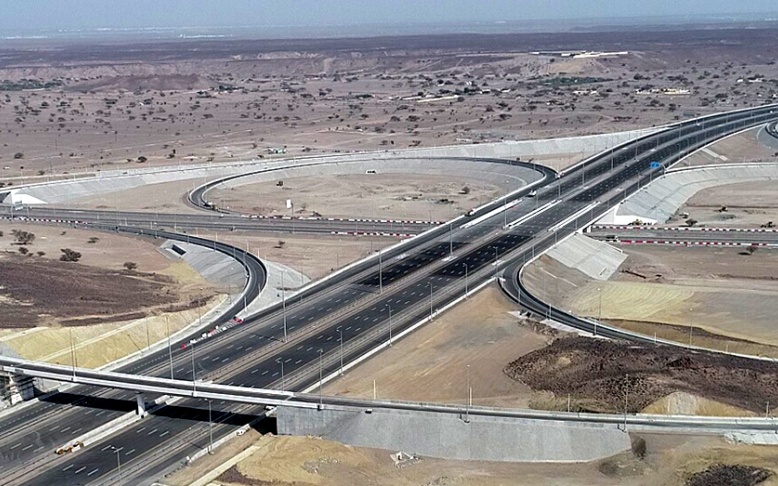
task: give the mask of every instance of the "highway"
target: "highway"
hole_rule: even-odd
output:
[[[513,261],[512,269],[555,241],[589,222],[596,213],[593,203],[599,201],[596,211],[603,210],[651,180],[650,163],[659,159],[666,166],[683,154],[721,135],[774,118],[768,107],[748,113],[728,114],[701,122],[690,122],[605,154],[543,187],[533,199],[516,193],[516,204],[499,213],[500,201],[459,222],[459,226],[445,225],[435,228],[428,235],[385,255],[379,271],[375,259],[359,271],[339,277],[336,282],[287,303],[286,317],[279,315],[278,306],[238,328],[190,348],[175,348],[173,374],[177,377],[192,377],[189,352],[194,356],[196,377],[246,386],[263,387],[280,386],[280,362],[284,363],[288,387],[303,388],[318,380],[317,361],[322,360],[321,372],[337,371],[341,332],[348,350],[343,359],[347,362],[386,340],[389,332],[389,309],[394,309],[394,332],[398,332],[463,294],[467,272],[471,287],[491,278]],[[143,420],[144,431],[128,430],[104,442],[132,453],[126,458],[137,482],[148,481],[175,461],[202,447],[207,435],[202,425],[186,420],[194,417],[153,416]],[[36,477],[23,476],[17,484],[44,484],[58,479],[60,484],[78,484],[111,477],[115,458],[97,446],[39,467]],[[22,440],[13,449],[14,439],[0,442],[1,467],[36,460],[37,455],[20,456],[28,443]],[[133,366],[128,372],[167,375],[167,353],[157,353],[158,357]],[[214,402],[214,410],[250,414],[259,411]],[[282,323],[285,319],[289,333],[300,333],[284,345]],[[476,225],[461,224],[495,210],[499,211]],[[201,411],[204,403],[187,400],[179,406]],[[232,426],[224,424],[213,429],[216,437],[229,432]],[[501,231],[503,223],[528,218],[508,231]],[[81,420],[70,416],[63,424]],[[38,437],[29,437],[34,447]],[[79,476],[94,471],[90,477]]]
[[[180,214],[79,209],[28,206],[21,210],[7,213],[4,217],[10,219],[60,223],[77,222],[90,224],[113,225],[165,229],[178,232],[191,232],[199,230],[206,230],[223,232],[238,231],[256,231],[276,233],[327,234],[339,233],[370,234],[393,236],[398,235],[407,236],[417,234],[441,223],[434,221],[406,221],[330,218],[291,218],[287,217],[269,218],[255,218],[210,212],[203,214]]]
[[[683,227],[663,228],[650,226],[630,227],[601,227],[593,226],[586,236],[616,244],[672,244],[705,245],[709,246],[728,245],[746,246],[750,245],[761,246],[778,246],[778,230],[769,229],[759,230],[744,230],[725,228],[689,228]]]

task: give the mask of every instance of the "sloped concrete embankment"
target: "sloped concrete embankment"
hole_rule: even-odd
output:
[[[598,241],[581,234],[575,234],[547,251],[547,255],[568,267],[579,271],[591,278],[604,281],[609,279],[618,269],[627,257],[621,250],[603,242]]]
[[[778,163],[774,162],[711,166],[699,168],[675,170],[659,177],[640,191],[634,194],[597,222],[604,224],[628,224],[638,219],[646,223],[665,222],[677,212],[679,208],[696,193],[706,188],[749,181],[778,180]]]
[[[579,153],[590,155],[637,137],[651,133],[657,129],[644,129],[603,135],[469,145],[440,147],[398,151],[389,151],[343,155],[308,157],[280,161],[258,160],[244,161],[232,164],[205,164],[156,168],[109,171],[103,171],[91,177],[32,185],[13,189],[3,193],[1,203],[46,204],[59,204],[81,198],[133,189],[141,186],[186,180],[202,181],[281,166],[312,164],[329,164],[341,162],[370,161],[381,160],[382,168],[392,166],[400,170],[399,162],[389,162],[399,157],[406,159],[427,159],[431,157],[473,157],[514,159],[520,157],[525,160],[533,156],[566,153]],[[417,164],[408,167],[405,171],[419,168]],[[474,173],[487,171],[477,169],[468,169]]]
[[[465,422],[465,415],[422,411],[401,411],[377,409],[367,414],[364,409],[345,408],[317,410],[280,407],[277,412],[279,433],[285,435],[311,435],[323,437],[350,445],[406,452],[410,454],[448,459],[497,461],[506,462],[585,462],[603,458],[631,449],[630,437],[615,425],[573,423],[553,421],[542,421],[503,417],[469,416],[469,422]]]

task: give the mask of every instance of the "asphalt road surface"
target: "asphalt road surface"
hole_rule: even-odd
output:
[[[603,210],[650,181],[657,172],[650,169],[651,162],[659,161],[666,166],[707,140],[774,117],[763,108],[756,118],[741,114],[721,116],[721,127],[714,120],[689,123],[608,154],[543,187],[535,198],[523,198],[519,203],[477,225],[467,227],[439,228],[434,238],[386,255],[379,271],[375,264],[339,279],[327,288],[286,303],[286,310],[282,315],[277,307],[254,318],[251,322],[182,350],[177,342],[173,351],[173,373],[176,378],[192,377],[193,369],[198,379],[213,379],[221,383],[258,387],[281,386],[281,362],[289,388],[300,389],[318,380],[319,373],[338,371],[342,334],[345,363],[389,338],[389,308],[393,309],[393,332],[398,333],[415,321],[463,294],[465,271],[473,287],[515,261],[517,265],[592,219],[595,208],[553,231],[548,231],[598,200]],[[49,460],[41,460],[50,450],[41,435],[55,445],[66,441],[62,428],[91,421],[82,407],[72,407],[57,420],[58,428],[49,435],[33,420],[26,421],[26,431],[11,424],[11,433],[0,438],[0,475],[25,463],[35,465],[35,471],[10,484],[37,484],[140,483],[149,482],[167,468],[205,446],[208,437],[207,426],[195,419],[203,412],[157,414],[144,419],[141,426],[126,430],[78,453]],[[258,408],[213,402],[214,420],[221,423],[212,430],[217,438],[235,429],[233,424],[220,422],[238,413],[248,417],[262,413]],[[121,371],[169,376],[167,349]],[[502,231],[503,222],[515,220],[556,201],[555,205],[508,231]],[[203,410],[207,404],[197,400],[184,400],[176,405],[186,410]],[[288,333],[299,333],[286,344],[282,344],[284,319]],[[119,449],[123,478],[117,478],[116,458],[113,451]],[[0,421],[1,428],[7,420],[15,420],[16,414]]]

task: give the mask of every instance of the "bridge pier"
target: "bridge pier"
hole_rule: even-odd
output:
[[[20,402],[34,398],[35,394],[35,382],[34,378],[7,372],[0,372],[0,402],[5,402],[9,405],[15,405]]]
[[[137,411],[137,415],[140,417],[145,417],[146,415],[146,404],[144,398],[144,396],[142,392],[136,392]]]

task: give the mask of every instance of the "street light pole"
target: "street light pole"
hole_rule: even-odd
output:
[[[170,338],[169,321],[169,316],[165,314],[166,328],[168,345],[169,357],[170,373],[171,379],[174,379],[174,370],[173,365],[172,350]]]
[[[209,428],[209,448],[208,452],[209,454],[213,454],[213,440],[212,421],[212,417],[211,400],[209,399],[205,399],[208,403]]]
[[[453,223],[449,222],[449,242],[450,252],[450,256],[453,256],[453,231],[452,224]]]
[[[192,370],[193,392],[193,396],[196,392],[196,374],[194,350],[194,342],[192,342],[191,345],[191,354]]]
[[[468,267],[467,263],[462,262],[465,268],[465,298],[468,298],[469,294],[468,289]]]
[[[343,375],[343,332],[341,327],[338,327],[339,336],[340,350],[340,375]]]
[[[276,361],[280,364],[281,368],[281,391],[285,391],[285,384],[284,365],[283,360],[284,359],[280,358]]]
[[[73,378],[75,382],[76,372],[76,356],[75,349],[72,332],[72,328],[69,330],[71,346],[71,354],[72,366]]]
[[[390,306],[386,306],[388,307],[389,317],[389,346],[392,346],[392,309]]]
[[[430,292],[430,320],[432,320],[433,316],[433,286],[432,282],[429,282]]]
[[[594,328],[594,334],[596,337],[597,325],[600,320],[601,322],[602,310],[602,288],[598,287],[599,301],[598,315],[598,319],[595,321]]]
[[[284,275],[285,271],[282,271],[281,274],[282,308],[283,320],[284,344],[287,342],[287,322],[286,313],[285,294],[285,290]]]
[[[381,294],[383,290],[383,286],[382,267],[382,252],[379,248],[379,294]]]
[[[693,316],[692,314],[693,308],[690,308],[689,321],[689,346],[691,349],[692,345],[693,327]]]
[[[323,384],[323,351],[321,348],[319,351],[319,373],[320,377],[319,384],[319,399],[320,397],[319,406],[320,411],[323,407],[323,390],[322,392]]]
[[[111,451],[115,453],[116,454],[117,462],[117,473],[120,479],[121,477],[121,468],[120,453],[121,449],[114,446],[111,446]]]
[[[468,363],[467,368],[467,394],[466,411],[466,415],[465,422],[469,424],[469,416],[470,402],[472,398],[470,383],[470,366]]]

